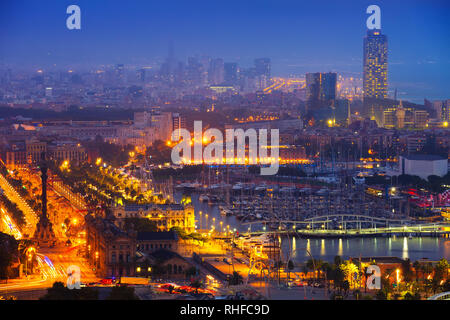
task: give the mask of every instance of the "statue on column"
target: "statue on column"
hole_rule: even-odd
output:
[[[45,152],[44,151],[41,155],[40,169],[41,173],[42,187],[42,195],[41,199],[42,203],[42,212],[37,223],[35,233],[33,239],[38,242],[39,246],[43,247],[47,247],[54,246],[57,240],[53,230],[52,225],[48,217],[47,210],[47,173],[48,169]]]

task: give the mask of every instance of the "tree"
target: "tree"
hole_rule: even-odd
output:
[[[378,290],[375,296],[377,300],[387,300],[387,296],[384,290]]]
[[[289,260],[287,264],[288,275],[288,279],[290,279],[290,273],[294,268],[295,267],[293,261],[291,260]]]
[[[345,293],[346,295],[347,293],[350,288],[350,284],[348,280],[345,280],[343,283],[342,287]]]
[[[435,272],[434,278],[436,278],[440,281],[439,282],[445,278],[443,277],[448,277],[448,270],[450,267],[449,263],[448,262],[445,258],[442,258],[436,265],[434,269],[434,274]]]
[[[333,274],[334,286],[338,288],[339,292],[341,292],[343,288],[343,284],[345,279],[345,275],[344,271],[339,267],[341,266],[336,266],[334,269]]]
[[[409,259],[405,259],[407,260],[402,261],[401,265],[402,271],[403,276],[406,283],[408,283],[412,281],[412,278],[413,272],[411,268],[411,263]]]
[[[334,257],[334,263],[337,267],[338,266],[342,264],[342,260],[341,256],[338,256],[338,255]]]
[[[409,292],[407,292],[403,297],[404,300],[414,300],[414,296]]]
[[[415,271],[416,281],[420,280],[419,279],[419,272],[421,268],[421,265],[419,261],[415,261],[412,266],[413,266],[413,267]]]
[[[181,227],[173,227],[169,230],[172,231],[176,232],[179,238],[185,240],[189,239],[190,238],[186,233]]]
[[[447,279],[445,283],[444,283],[442,287],[444,292],[446,292],[450,291],[450,279]]]
[[[0,233],[0,279],[5,279],[9,278],[10,269],[9,269],[11,265],[14,260],[18,259],[18,244],[17,240],[13,237],[4,233]]]
[[[108,300],[139,300],[139,298],[135,295],[135,291],[133,287],[129,287],[125,285],[120,285],[122,286],[117,286],[113,287],[107,299]]]

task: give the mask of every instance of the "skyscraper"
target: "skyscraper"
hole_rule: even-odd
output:
[[[381,30],[373,29],[375,30],[368,30],[365,38],[364,39],[364,57],[363,76],[364,98],[368,98],[383,99],[387,98],[387,88],[388,84],[387,79],[388,55],[388,43],[386,35],[381,34]]]
[[[218,58],[217,59],[213,59],[210,63],[208,75],[210,84],[215,84],[213,85],[221,84],[224,80],[224,63],[223,59]]]
[[[337,73],[306,73],[306,89],[307,109],[310,110],[319,108],[324,105],[328,104],[332,101],[336,99],[336,91]]]
[[[256,74],[258,76],[264,76],[268,79],[270,79],[271,75],[271,60],[268,58],[257,58],[259,59],[255,59],[254,64],[255,64]]]
[[[225,63],[224,66],[224,79],[227,85],[235,85],[238,79],[238,67],[237,63]]]

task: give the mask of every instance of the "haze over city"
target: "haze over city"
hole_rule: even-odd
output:
[[[167,320],[194,315],[215,318],[242,316],[281,319],[280,310],[301,312],[300,299],[308,308],[314,300],[427,300],[450,300],[450,41],[449,2],[441,0],[321,1],[217,1],[9,0],[0,2],[0,300],[58,300],[147,300],[145,311],[163,311]],[[278,310],[276,300],[296,300]],[[100,311],[121,309],[119,305],[99,307]],[[397,319],[406,318],[403,307]],[[233,300],[253,300],[248,304]]]
[[[218,57],[244,65],[249,65],[255,57],[262,56],[271,57],[273,76],[301,75],[310,72],[338,72],[356,76],[361,75],[362,57],[361,40],[365,34],[366,9],[370,1],[230,1],[223,3],[215,1],[166,1],[162,2],[76,1],[82,10],[82,30],[72,31],[65,29],[66,9],[71,1],[42,1],[20,0],[2,2],[0,17],[1,36],[0,63],[20,69],[29,68],[44,68],[51,70],[70,68],[81,70],[106,64],[147,65],[156,67],[166,58],[169,42],[173,43],[177,60],[186,60],[188,56],[203,55]],[[450,4],[444,0],[426,1],[377,1],[381,8],[382,29],[389,39],[389,91],[392,96],[396,87],[401,98],[421,103],[425,99],[443,99],[447,97],[450,69],[450,26],[447,17]]]

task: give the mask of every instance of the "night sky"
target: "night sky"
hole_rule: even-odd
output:
[[[381,9],[382,32],[388,35],[389,45],[389,87],[391,92],[396,86],[403,97],[423,102],[423,98],[436,99],[450,98],[450,0],[439,0],[335,1],[239,0],[208,0],[175,1],[131,0],[124,1],[110,0],[1,0],[0,5],[0,64],[15,67],[72,68],[76,69],[101,64],[154,65],[161,62],[167,54],[169,40],[173,41],[176,57],[181,60],[194,55],[207,55],[237,62],[244,67],[249,66],[255,57],[271,57],[273,66],[273,74],[282,76],[317,71],[334,71],[361,75],[362,65],[362,44],[366,29],[366,8],[372,4],[380,5]],[[66,28],[66,9],[71,3],[81,6],[82,30],[72,32]]]

